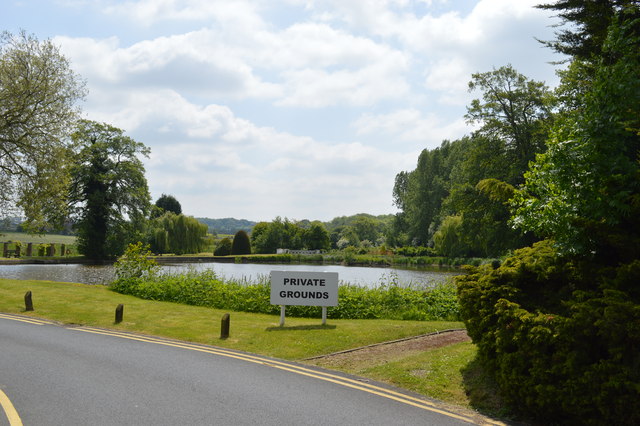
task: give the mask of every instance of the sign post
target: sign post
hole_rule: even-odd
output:
[[[312,272],[290,271],[271,271],[271,284],[270,303],[276,305],[280,305],[281,309],[280,326],[284,326],[286,305],[318,306],[322,306],[322,324],[326,326],[327,306],[338,306],[338,272]]]

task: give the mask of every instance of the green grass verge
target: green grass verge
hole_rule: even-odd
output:
[[[379,342],[464,326],[459,322],[440,322],[385,320],[330,320],[323,328],[320,318],[287,318],[284,328],[278,327],[280,316],[235,312],[231,313],[231,337],[225,340],[219,339],[221,317],[227,311],[204,307],[190,306],[174,303],[143,300],[135,297],[116,293],[105,287],[80,284],[0,279],[0,312],[24,314],[24,293],[32,291],[35,311],[26,314],[70,324],[78,324],[126,330],[248,351],[290,360],[301,359]],[[124,304],[124,322],[114,325],[115,309],[118,304]]]

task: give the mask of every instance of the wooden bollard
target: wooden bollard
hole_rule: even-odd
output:
[[[27,291],[25,294],[24,298],[25,302],[25,311],[32,311],[34,310],[33,306],[32,297],[32,293],[31,291]]]
[[[123,304],[119,304],[116,309],[115,314],[115,323],[117,324],[122,322],[123,320],[123,308],[124,310]]]
[[[230,315],[227,313],[225,313],[222,318],[221,323],[221,333],[220,337],[221,339],[225,339],[229,337],[230,321]]]

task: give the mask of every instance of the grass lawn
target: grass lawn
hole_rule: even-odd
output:
[[[59,244],[72,245],[76,243],[76,237],[68,235],[56,235],[52,234],[40,235],[32,235],[25,233],[2,231],[0,234],[0,242],[5,242],[12,241],[14,242],[18,241],[24,244],[30,243],[39,244],[47,243],[48,244],[52,243]]]
[[[82,284],[59,283],[44,281],[28,281],[0,279],[0,312],[24,314],[24,293],[32,291],[35,311],[25,314],[55,320],[63,323],[87,325],[132,331],[244,350],[291,360],[310,357],[374,343],[427,333],[439,330],[464,327],[461,322],[435,322],[384,320],[329,320],[326,326],[322,326],[320,318],[286,318],[285,327],[279,328],[279,316],[235,312],[231,313],[231,338],[224,340],[219,339],[221,317],[227,311],[164,302],[150,301],[116,293],[105,287]],[[124,322],[114,325],[115,309],[118,304],[124,304]]]

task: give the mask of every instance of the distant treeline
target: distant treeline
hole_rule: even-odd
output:
[[[227,218],[218,219],[202,218],[195,218],[200,222],[207,225],[209,233],[216,234],[223,234],[232,235],[241,230],[243,230],[250,233],[256,223],[256,222],[243,219]]]

